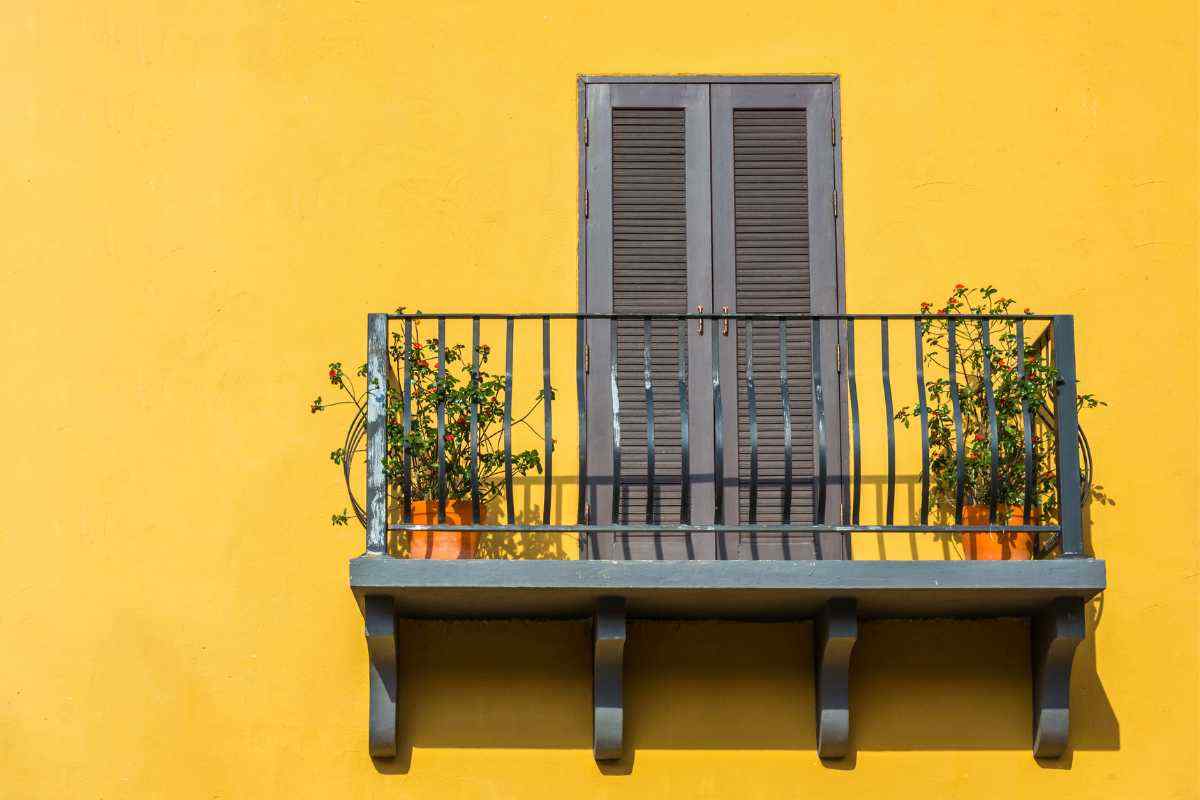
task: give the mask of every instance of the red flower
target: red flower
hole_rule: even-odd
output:
[[[427,360],[423,359],[419,360],[418,365],[422,368],[428,368],[428,364]]]
[[[965,289],[965,285],[961,283],[957,283],[954,288],[956,289],[954,290],[961,290]]]
[[[444,441],[448,444],[453,442],[453,437],[452,435],[447,433],[444,437]]]
[[[1031,315],[1033,313],[1031,309],[1027,307],[1027,308],[1024,309],[1024,313],[1027,315]]]
[[[331,380],[333,380],[337,378],[338,373],[336,369],[331,369],[329,372],[329,376]]]

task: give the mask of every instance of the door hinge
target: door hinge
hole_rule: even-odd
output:
[[[585,345],[584,354],[584,374],[590,374],[590,345]]]
[[[836,220],[839,214],[838,200],[836,187],[835,185],[832,197],[832,205],[833,215]]]
[[[590,143],[590,123],[589,119],[585,116],[584,125],[584,146],[587,147]]]
[[[584,215],[586,219],[590,218],[590,190],[585,189],[585,204]]]
[[[837,369],[837,374],[841,375],[842,371],[842,367],[841,346],[839,341],[835,345],[835,361]]]
[[[832,146],[836,148],[838,143],[837,133],[836,118],[831,114],[831,138]]]

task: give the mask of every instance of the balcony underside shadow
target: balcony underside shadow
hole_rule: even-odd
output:
[[[395,760],[374,762],[382,773],[404,772],[418,767],[425,749],[576,749],[587,753],[591,747],[591,632],[584,621],[441,621],[400,619],[397,632],[399,656],[399,752]],[[616,774],[632,771],[638,750],[784,750],[817,752],[813,700],[813,630],[810,622],[763,623],[630,621],[625,656],[625,758],[598,768]],[[992,620],[863,621],[851,664],[851,756],[830,766],[853,769],[859,753],[898,751],[1029,750],[1031,742],[1030,630],[1026,619]],[[1094,603],[1087,608],[1088,636],[1077,652],[1072,683],[1071,746],[1066,756],[1043,766],[1070,767],[1071,751],[1119,749],[1119,725],[1095,670]]]

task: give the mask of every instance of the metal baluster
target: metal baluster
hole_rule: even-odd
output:
[[[655,470],[654,397],[651,364],[652,325],[650,316],[643,319],[643,349],[644,385],[647,419],[647,487],[645,523],[654,524]]]
[[[746,363],[747,375],[747,396],[749,419],[749,430],[751,455],[750,476],[749,509],[749,524],[756,524],[757,520],[759,462],[756,388],[754,376],[754,361],[753,320],[746,322],[746,340],[745,344],[747,359]]]
[[[714,517],[716,524],[723,525],[725,521],[724,504],[724,453],[723,408],[720,378],[720,338],[715,329],[715,317],[714,320],[714,330],[710,333],[714,420]],[[719,555],[724,553],[724,536],[717,535]]]
[[[618,322],[615,318],[610,323],[610,349],[611,353],[610,380],[612,416],[612,430],[613,434],[612,445],[613,479],[612,492],[612,515],[614,523],[620,522],[621,468],[620,420],[619,411],[618,374]],[[626,548],[628,548],[628,543],[626,538]]]
[[[690,465],[688,383],[688,343],[687,320],[679,320],[678,325],[678,385],[681,427],[681,482],[680,519],[683,524],[690,524],[690,505],[691,483]],[[688,537],[689,550],[692,538]]]
[[[962,525],[965,485],[965,469],[964,434],[959,393],[957,382],[957,363],[956,322],[953,318],[947,321],[948,339],[949,376],[953,421],[955,429],[957,465],[956,476],[955,525]]]
[[[387,548],[387,486],[384,466],[387,444],[386,428],[388,423],[387,394],[387,316],[383,314],[370,314],[368,318],[368,341],[367,406],[366,416],[367,456],[366,494],[367,512],[366,552],[371,555],[385,555]]]
[[[512,393],[514,334],[514,317],[506,317],[506,362],[505,385],[505,403],[503,425],[503,429],[505,453],[505,483],[508,526],[516,525],[515,505],[513,487],[512,440]]]
[[[850,318],[847,322],[847,332],[848,388],[852,426],[854,479],[852,497],[852,524],[859,525],[861,516],[861,443],[860,414],[857,387],[855,338],[855,327],[854,320]]]
[[[553,446],[552,396],[550,361],[550,319],[547,315],[543,318],[542,333],[543,367],[544,438],[544,481],[543,524],[550,525],[552,498]]]
[[[412,347],[412,319],[407,317],[404,321],[404,346],[406,356],[404,374],[402,412],[402,426],[404,441],[402,467],[402,479],[404,499],[403,503],[402,520],[406,523],[412,523],[412,486],[411,482],[412,462],[411,450],[408,444],[411,436],[412,413],[412,388],[411,390],[413,352]]]
[[[1055,315],[1052,322],[1054,367],[1058,375],[1055,403],[1056,448],[1059,491],[1059,509],[1063,558],[1079,557],[1083,555],[1082,521],[1082,491],[1078,444],[1077,393],[1075,366],[1074,321],[1070,315]]]
[[[1023,320],[1017,320],[1016,325],[1017,347],[1017,374],[1020,388],[1023,435],[1024,465],[1024,474],[1023,525],[1031,525],[1035,485],[1035,477],[1032,440],[1033,430],[1033,421],[1030,404],[1025,385],[1026,377],[1026,352]]]
[[[579,467],[577,524],[581,525],[586,524],[587,468],[586,382],[587,362],[588,357],[586,339],[586,321],[581,318],[576,320],[577,349],[576,386],[577,391]],[[585,551],[581,548],[581,555]]]
[[[821,364],[821,340],[820,319],[813,319],[811,323],[812,337],[812,349],[813,391],[816,420],[818,451],[818,465],[815,524],[825,523],[827,467],[827,449]]]
[[[478,486],[478,457],[479,453],[478,426],[480,352],[480,317],[474,317],[472,321],[472,351],[473,355],[471,376],[472,386],[470,420],[470,487],[472,507],[472,522],[476,524],[481,523],[481,499]]]
[[[992,378],[990,332],[990,319],[980,320],[983,351],[983,377],[989,427],[990,471],[989,525],[997,524],[997,512],[999,484],[999,475],[998,426]]]
[[[437,419],[438,485],[438,523],[446,522],[445,516],[447,496],[446,471],[446,456],[445,395],[445,337],[446,321],[444,317],[438,317],[438,326],[437,382],[436,386],[437,408],[436,415]]]
[[[885,318],[880,320],[881,326],[882,373],[887,433],[887,490],[885,523],[890,526],[894,524],[895,482],[895,443],[894,412],[890,374],[889,320]]]
[[[792,430],[788,371],[787,332],[786,320],[781,318],[778,323],[780,367],[779,375],[780,385],[781,409],[783,417],[784,455],[784,480],[782,502],[782,519],[784,524],[790,524],[793,488],[792,441]]]
[[[920,521],[922,525],[928,524],[930,463],[929,448],[928,414],[924,367],[923,342],[923,321],[914,319],[914,329],[916,364],[916,374],[920,420],[920,427],[922,455]]]

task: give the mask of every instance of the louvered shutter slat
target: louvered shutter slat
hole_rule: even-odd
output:
[[[687,301],[687,228],[685,190],[685,115],[682,109],[614,109],[613,114],[613,309],[615,313],[684,313]],[[620,524],[645,522],[647,501],[647,412],[644,385],[643,322],[632,319],[618,324],[617,348],[622,450],[622,487]],[[674,523],[680,521],[681,470],[680,417],[677,384],[677,324],[668,320],[652,322],[651,372],[654,385],[655,486],[653,523]],[[677,534],[631,534],[615,537],[614,557],[636,559],[683,558],[683,538]]]
[[[736,275],[736,302],[739,313],[806,313],[810,310],[808,188],[806,110],[734,109],[733,118],[734,243]],[[784,482],[784,426],[778,375],[780,362],[777,325],[757,322],[753,336],[758,439],[758,523],[782,522]],[[812,489],[805,479],[812,475],[811,336],[806,324],[792,323],[788,326],[787,361],[791,416],[793,465],[792,522],[812,523]],[[749,521],[751,465],[745,322],[738,330],[738,472],[739,516],[744,523]],[[813,558],[815,549],[811,535],[757,534],[739,537],[740,558]]]

